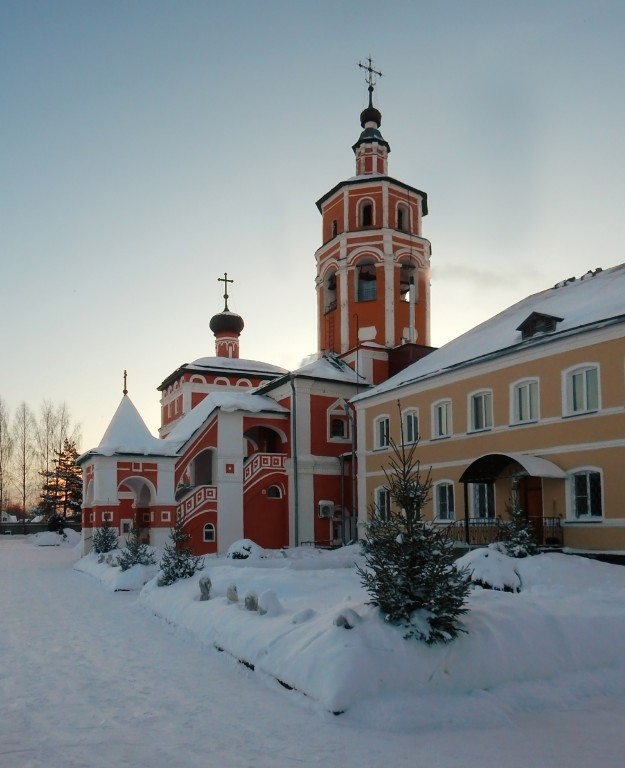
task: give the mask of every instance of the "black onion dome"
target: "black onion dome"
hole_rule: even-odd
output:
[[[378,128],[381,126],[382,119],[381,112],[377,109],[371,105],[362,111],[360,117],[361,127],[365,128],[366,124],[370,122],[375,122]]]
[[[215,334],[222,332],[232,332],[240,334],[244,327],[244,322],[241,316],[226,310],[215,315],[211,318],[209,326],[211,330]]]

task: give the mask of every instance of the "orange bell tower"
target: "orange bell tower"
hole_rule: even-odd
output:
[[[422,237],[422,219],[427,213],[427,194],[388,175],[388,156],[391,148],[380,132],[382,120],[381,112],[372,105],[376,78],[383,74],[375,70],[370,57],[365,64],[358,64],[365,72],[370,102],[360,115],[362,131],[353,148],[356,160],[356,175],[336,185],[316,203],[322,217],[323,245],[316,251],[318,315],[318,346],[320,352],[332,351],[338,354],[373,383],[378,383],[389,376],[389,351],[404,344],[430,345],[429,294],[430,242]]]

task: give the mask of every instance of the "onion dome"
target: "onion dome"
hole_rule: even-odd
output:
[[[372,106],[371,101],[369,106],[361,112],[360,117],[361,126],[363,129],[367,127],[367,123],[375,123],[377,128],[381,127],[382,117],[380,111],[376,108]]]
[[[215,335],[226,332],[229,333],[240,334],[244,327],[244,322],[241,316],[228,310],[224,310],[211,318],[209,326],[211,330]]]

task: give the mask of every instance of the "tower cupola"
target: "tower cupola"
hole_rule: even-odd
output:
[[[373,106],[373,95],[375,84],[375,76],[382,76],[382,73],[373,69],[370,56],[367,64],[359,64],[359,66],[367,71],[367,78],[369,98],[368,106],[361,112],[360,117],[361,126],[363,130],[358,140],[352,148],[356,156],[356,176],[379,174],[388,175],[388,155],[390,151],[390,145],[384,139],[380,130],[382,119],[381,112]]]
[[[239,337],[244,327],[244,323],[243,318],[239,315],[230,311],[228,305],[228,283],[233,283],[234,281],[228,278],[225,272],[224,277],[217,280],[225,283],[224,303],[224,310],[211,318],[209,326],[215,337],[215,352],[217,357],[239,358]]]

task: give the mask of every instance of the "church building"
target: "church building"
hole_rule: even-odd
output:
[[[83,551],[88,552],[93,531],[107,522],[125,536],[135,527],[152,546],[163,547],[176,520],[182,520],[195,553],[224,553],[234,541],[246,537],[267,549],[310,543],[340,544],[357,537],[356,423],[351,399],[429,354],[429,290],[430,244],[422,235],[422,221],[427,212],[427,194],[387,174],[390,145],[381,134],[382,115],[373,104],[376,71],[369,60],[365,66],[370,101],[360,116],[361,132],[353,147],[356,175],[335,185],[316,202],[322,218],[322,242],[316,253],[318,352],[314,359],[294,371],[238,356],[244,318],[228,309],[228,275],[224,273],[224,310],[213,316],[209,324],[215,338],[215,354],[182,365],[164,378],[158,389],[161,394],[161,423],[158,437],[151,434],[126,391],[99,445],[78,457],[84,476]]]

